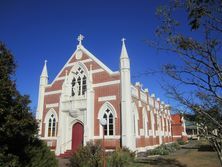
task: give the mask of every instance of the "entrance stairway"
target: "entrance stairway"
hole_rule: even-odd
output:
[[[57,157],[64,158],[69,158],[74,154],[72,150],[68,150],[62,154],[61,154]]]

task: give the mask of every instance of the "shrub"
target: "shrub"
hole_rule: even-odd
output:
[[[156,148],[152,150],[149,150],[148,155],[168,155],[169,154],[169,150],[167,150],[165,145],[160,145],[162,146],[159,146]]]
[[[85,145],[87,146],[81,147],[79,148],[76,153],[74,153],[72,157],[70,159],[70,166],[73,167],[101,167],[102,165],[102,148],[99,142],[94,144],[93,142],[89,142]]]
[[[36,147],[31,147],[29,151],[30,158],[31,160],[27,166],[28,167],[57,167],[58,165],[58,163],[55,157],[55,154],[52,152],[50,150],[47,146],[43,141],[36,141]]]
[[[135,153],[130,151],[128,148],[124,147],[125,148],[120,149],[122,148],[115,150],[117,151],[112,152],[110,156],[109,157],[108,162],[109,160],[109,166],[112,167],[126,167],[134,160],[135,154]]]
[[[179,145],[185,145],[187,143],[182,140],[183,139],[178,139],[177,142]]]
[[[147,153],[149,155],[168,155],[170,153],[174,152],[179,149],[180,149],[180,147],[178,143],[173,143],[171,144],[163,144],[152,150],[148,150]]]

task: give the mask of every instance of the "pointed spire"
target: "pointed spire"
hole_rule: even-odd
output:
[[[122,47],[121,54],[120,58],[128,58],[128,55],[127,50],[125,44],[125,40],[127,39],[123,38],[122,39]]]
[[[45,60],[45,62],[41,75],[41,77],[48,77],[47,66],[47,60]]]

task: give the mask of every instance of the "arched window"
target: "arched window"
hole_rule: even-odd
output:
[[[114,118],[112,113],[109,109],[105,109],[107,110],[104,112],[103,118],[106,119],[107,123],[104,127],[104,135],[109,136],[115,135],[114,134]]]
[[[48,137],[55,137],[56,135],[56,119],[54,115],[55,114],[51,114],[51,115],[48,121]]]
[[[134,135],[137,137],[139,137],[139,132],[138,123],[139,119],[137,107],[136,106],[134,102],[132,109],[134,110],[132,110],[133,114],[133,121],[134,131]]]
[[[104,131],[103,130],[103,128],[101,124],[100,127],[100,136],[102,137],[103,131],[105,136],[106,136],[111,138],[115,136],[116,135],[115,130],[115,121],[117,117],[117,114],[115,109],[111,103],[107,102],[105,102],[101,107],[98,114],[98,120],[105,119],[106,119],[106,123],[107,123],[104,127]]]
[[[143,109],[143,126],[144,132],[144,136],[148,136],[149,133],[148,124],[147,112],[146,109]]]
[[[81,96],[85,95],[87,88],[87,79],[85,73],[84,75],[84,70],[80,67],[74,72],[73,73],[74,75],[72,81],[72,88],[71,92],[72,91],[71,95],[74,96]]]

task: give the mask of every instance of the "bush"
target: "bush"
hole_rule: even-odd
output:
[[[28,167],[57,167],[58,165],[58,163],[55,157],[55,154],[52,152],[50,150],[44,142],[39,140],[37,141],[36,142],[36,147],[31,147],[29,151],[30,158],[31,160],[27,166]]]
[[[85,147],[80,147],[77,151],[70,159],[70,166],[73,167],[101,167],[102,165],[102,148],[99,142],[94,144],[93,142],[88,142]]]
[[[120,149],[122,148],[115,150],[117,151],[112,152],[108,159],[109,165],[109,167],[126,167],[134,160],[135,154],[135,153],[130,151],[128,148],[124,147],[125,148]]]
[[[177,142],[179,145],[185,145],[187,143],[182,140],[183,139],[178,139]]]
[[[148,150],[147,153],[149,155],[168,155],[170,153],[174,152],[179,149],[180,149],[180,147],[178,143],[173,143],[171,144],[163,144],[152,150]]]

